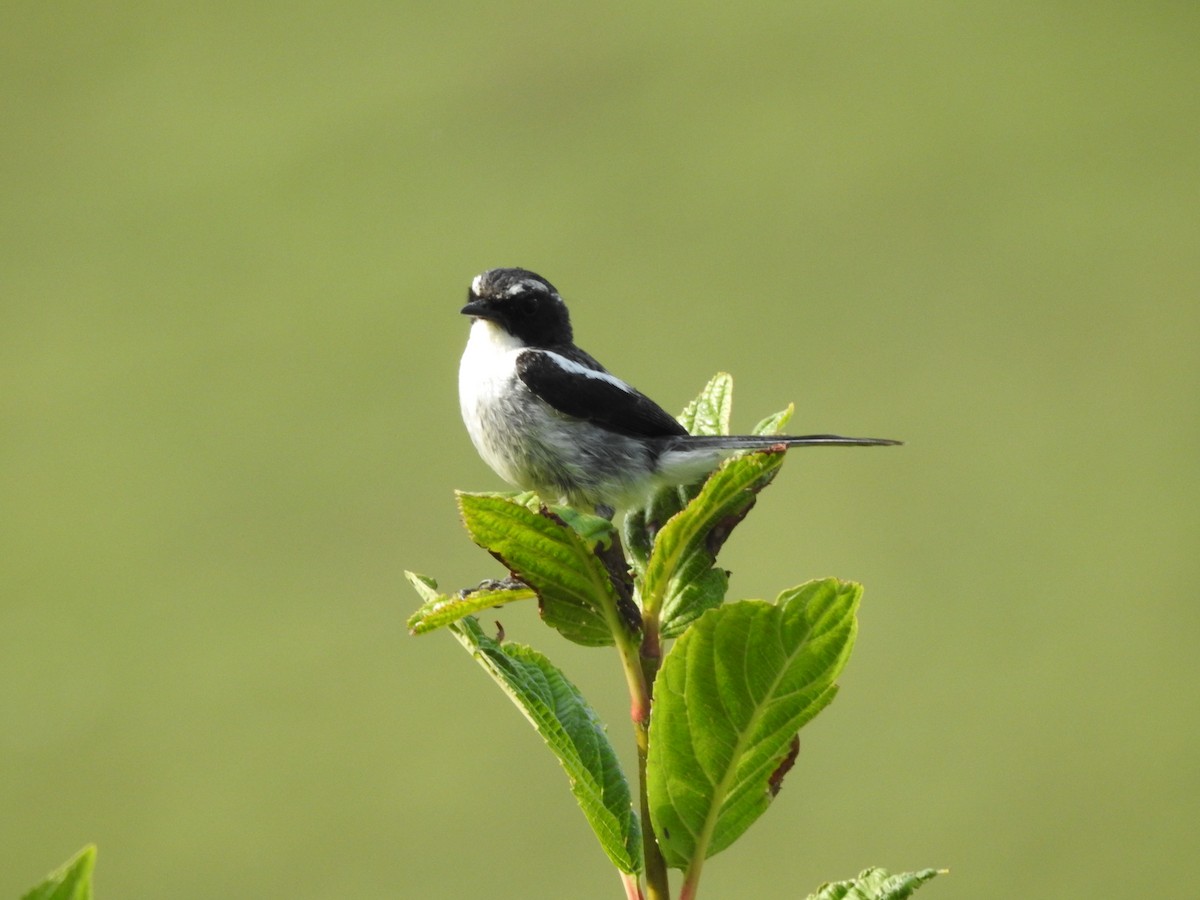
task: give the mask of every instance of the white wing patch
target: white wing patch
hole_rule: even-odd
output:
[[[635,393],[634,389],[628,384],[610,373],[598,371],[573,361],[555,352],[546,350],[541,352],[547,357],[551,358],[561,369],[574,375],[579,375],[607,382],[628,393]]]

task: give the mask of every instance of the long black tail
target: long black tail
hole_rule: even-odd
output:
[[[903,445],[902,441],[890,439],[848,437],[836,435],[807,435],[801,436],[769,435],[696,436],[688,435],[673,439],[668,446],[672,449],[761,449],[781,444],[792,446],[888,446]]]

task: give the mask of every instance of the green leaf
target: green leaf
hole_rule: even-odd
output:
[[[763,419],[752,429],[752,434],[759,435],[772,435],[781,434],[794,414],[794,404],[790,404],[785,409]]]
[[[569,526],[592,548],[600,547],[605,548],[610,547],[616,534],[616,528],[610,519],[582,512],[571,507],[563,506],[552,506],[551,511]]]
[[[691,435],[720,435],[729,434],[731,418],[733,381],[728,373],[718,372],[708,383],[698,396],[685,407],[678,420]]]
[[[644,507],[628,509],[623,519],[622,526],[623,544],[633,570],[639,575],[643,574],[650,557],[656,536],[662,525],[682,509],[684,504],[679,498],[679,488],[665,487],[654,492]]]
[[[716,578],[705,575],[714,565],[717,554],[732,530],[756,503],[756,495],[773,480],[785,457],[783,452],[767,451],[750,453],[727,460],[708,479],[695,497],[683,510],[667,521],[658,534],[644,572],[642,594],[644,608],[660,614],[662,634],[667,637],[677,636],[709,606],[719,604],[724,596],[715,599],[709,589],[698,593],[691,586],[704,577],[709,588],[716,584]]]
[[[892,874],[881,868],[869,868],[860,873],[856,879],[823,884],[817,892],[808,896],[807,900],[902,900],[909,897],[920,886],[940,874],[944,874],[946,870],[925,869],[917,872]]]
[[[601,543],[608,547],[617,530],[610,519],[579,511],[569,506],[547,505],[535,491],[523,492],[480,492],[472,495],[508,499],[525,507],[535,513],[541,513],[543,508],[547,508],[571,527],[590,545]]]
[[[405,577],[421,597],[424,604],[429,604],[437,602],[446,596],[439,593],[436,580],[431,577],[405,570]]]
[[[634,617],[629,609],[622,612],[622,604],[603,561],[577,532],[549,511],[536,512],[505,497],[459,492],[457,496],[463,520],[473,540],[499,559],[538,595],[543,619],[570,640],[587,646],[612,645],[617,628],[629,630]]]
[[[446,595],[438,592],[436,581],[429,577],[406,571],[405,576],[426,602],[406,621],[411,634],[416,635],[427,633],[491,607],[497,607],[513,602],[532,599],[537,595],[530,587],[503,587],[496,589],[482,588],[468,592]]]
[[[657,532],[672,516],[676,515],[699,490],[699,484],[665,487],[655,492],[643,507],[628,510],[623,521],[624,544],[630,563],[638,574],[644,573]],[[732,406],[732,376],[726,373],[716,373],[696,398],[687,404],[677,420],[692,434],[701,435],[729,434]]]
[[[678,636],[707,610],[721,605],[724,601],[729,586],[729,571],[713,566],[706,555],[697,553],[690,558],[694,565],[682,566],[663,602],[661,632],[664,637],[671,638]],[[696,570],[693,578],[692,569]]]
[[[601,722],[574,685],[540,653],[527,646],[497,643],[485,634],[473,617],[450,626],[453,633],[505,692],[535,728],[559,760],[570,781],[571,790],[609,858],[624,873],[638,872],[642,869],[640,827],[632,806],[630,790]]]
[[[825,578],[781,593],[775,605],[753,599],[710,610],[682,635],[667,654],[656,682],[650,730],[647,784],[651,815],[661,848],[669,864],[682,869],[727,847],[764,811],[779,788],[798,730],[834,698],[835,680],[847,661],[856,631],[855,613],[862,590],[858,585]]]
[[[47,876],[45,880],[24,895],[22,900],[91,900],[93,895],[92,886],[92,877],[96,855],[96,846],[88,845],[61,867]]]

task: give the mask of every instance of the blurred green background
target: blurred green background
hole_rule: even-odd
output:
[[[806,731],[802,755],[778,801],[744,839],[706,866],[703,896],[790,898],[869,865],[951,867],[922,897],[1188,896],[1197,806],[1200,361],[1200,11],[1191,3],[491,4],[14,4],[0,32],[0,896],[15,896],[89,840],[100,844],[99,897],[620,897],[620,887],[537,736],[449,637],[408,638],[403,621],[418,602],[401,575],[409,567],[460,587],[500,571],[460,530],[451,490],[503,487],[476,457],[457,417],[456,368],[468,325],[457,313],[472,275],[493,265],[525,265],[551,278],[571,304],[581,345],[674,410],[720,368],[737,377],[736,428],[796,400],[795,429],[904,437],[903,450],[798,452],[725,551],[735,596],[766,596],[812,576],[837,575],[866,583],[860,640],[837,703]],[[508,636],[540,645],[592,696],[629,759],[622,680],[613,656],[565,644],[526,610],[503,611]]]

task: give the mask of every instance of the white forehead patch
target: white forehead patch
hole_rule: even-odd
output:
[[[471,285],[472,292],[476,297],[481,296],[481,289],[483,274],[479,274],[473,278]]]
[[[505,297],[508,298],[518,295],[527,291],[532,292],[544,292],[546,289],[542,283],[529,279],[524,279],[515,283],[505,291]]]

